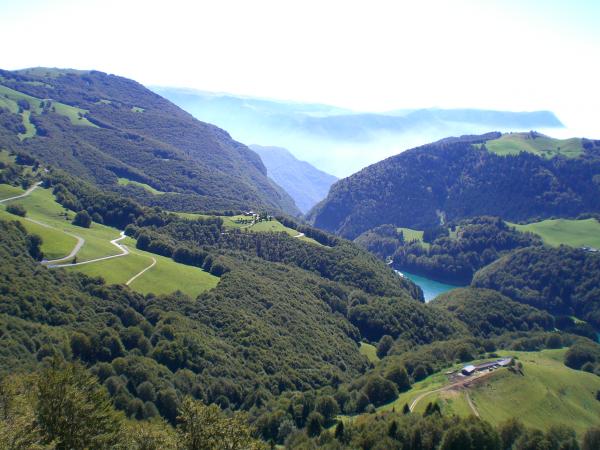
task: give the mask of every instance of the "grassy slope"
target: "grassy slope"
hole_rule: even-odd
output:
[[[404,228],[400,227],[401,228],[397,228],[397,230],[402,232],[406,241],[411,241],[415,240],[418,241],[422,241],[423,239],[423,234],[424,232],[420,230],[416,230],[408,228]]]
[[[285,226],[275,219],[268,221],[259,222],[253,225],[235,222],[238,220],[249,220],[249,217],[242,215],[237,215],[235,216],[219,216],[223,221],[223,226],[227,228],[242,228],[254,232],[283,232],[293,237],[298,236],[300,232]],[[214,217],[208,215],[189,213],[177,212],[176,214],[180,216],[191,220],[199,218],[203,218]],[[302,236],[297,239],[316,245],[323,245],[311,238],[306,236]]]
[[[24,139],[33,137],[38,133],[34,124],[30,121],[31,111],[23,111],[22,116],[23,124],[26,130],[25,133],[19,134],[18,136],[20,140],[24,140]]]
[[[577,220],[558,219],[554,220],[546,220],[539,222],[524,225],[512,224],[508,224],[516,227],[519,231],[535,233],[541,237],[547,245],[558,246],[562,244],[569,245],[575,247],[589,246],[597,248],[600,248],[600,224],[596,219]]]
[[[109,241],[119,237],[119,231],[115,229],[99,224],[95,223],[89,228],[83,228],[72,225],[71,222],[74,216],[73,212],[67,211],[60,205],[56,203],[53,195],[50,190],[38,188],[25,198],[19,199],[10,203],[17,203],[23,205],[27,212],[27,216],[58,229],[72,233],[85,239],[85,243],[78,255],[78,261],[80,262],[105,256],[118,254],[121,252]],[[69,248],[65,248],[65,254],[69,253],[73,246],[72,244]]]
[[[600,387],[600,377],[585,372],[572,370],[563,364],[565,349],[561,350],[546,350],[539,352],[512,352],[524,365],[524,376],[514,375],[506,370],[498,371],[483,385],[473,389],[471,397],[483,418],[493,423],[497,423],[513,416],[519,417],[527,426],[543,429],[555,424],[563,424],[574,428],[580,434],[593,425],[598,425],[600,414],[600,402],[594,398]]]
[[[6,184],[0,184],[0,199],[3,199],[8,198],[22,194],[25,191],[19,187],[14,186]]]
[[[57,259],[68,255],[75,246],[77,241],[74,237],[67,235],[60,231],[50,228],[45,227],[22,218],[8,213],[4,208],[0,208],[0,220],[12,221],[17,220],[24,226],[28,233],[38,235],[43,238],[43,243],[41,247],[45,259]]]
[[[17,101],[24,100],[28,102],[32,111],[37,114],[41,114],[40,102],[43,100],[14,90],[0,84],[0,105],[7,108],[14,113],[18,113],[18,109]],[[58,102],[52,100],[52,105],[56,113],[68,117],[73,125],[80,125],[98,127],[83,117],[88,111]],[[26,127],[34,127],[29,122],[29,118],[23,115],[24,123]],[[31,131],[28,128],[28,133]]]
[[[118,178],[118,184],[121,185],[134,185],[142,188],[155,195],[160,195],[166,193],[164,192],[156,189],[147,184],[127,179],[128,178]]]
[[[486,147],[490,151],[500,155],[512,155],[520,153],[522,151],[533,153],[539,156],[549,158],[560,155],[572,158],[580,156],[583,152],[581,139],[577,138],[573,138],[561,140],[552,138],[542,135],[532,138],[529,133],[512,133],[502,135],[500,138],[486,142]]]
[[[423,413],[429,402],[438,401],[444,414],[472,415],[472,411],[467,402],[466,392],[468,392],[482,418],[496,425],[510,417],[517,417],[528,426],[543,429],[547,428],[551,425],[561,423],[572,427],[580,434],[593,425],[597,425],[600,414],[600,403],[595,398],[595,394],[600,388],[600,377],[581,371],[576,371],[565,366],[563,360],[566,349],[535,352],[497,352],[501,356],[515,356],[524,364],[524,376],[514,374],[505,369],[500,369],[480,385],[470,387],[467,391],[443,391],[423,397],[415,407],[415,413]],[[410,390],[401,394],[395,401],[378,408],[378,412],[394,410],[400,412],[405,404],[410,405],[419,395],[441,388],[449,383],[443,371],[414,384]],[[343,420],[360,420],[362,416],[339,416]],[[447,370],[457,370],[465,364],[457,364]]]
[[[200,293],[215,286],[220,279],[197,268],[179,264],[170,259],[135,249],[135,241],[128,237],[125,242],[131,251],[131,255],[69,268],[66,270],[76,270],[92,276],[101,276],[109,283],[124,283],[152,263],[152,256],[157,260],[157,264],[138,278],[130,285],[132,289],[144,293],[164,294],[179,290],[191,296],[196,296]],[[66,212],[55,200],[50,190],[38,188],[27,197],[13,201],[24,206],[27,211],[27,216],[41,222],[84,238],[86,242],[76,257],[79,262],[122,253],[108,241],[119,238],[119,230],[95,223],[88,229],[75,226],[70,223],[73,217],[73,212]],[[0,210],[0,219],[20,220],[28,230],[40,235],[44,241],[42,248],[48,259],[58,258],[66,255],[72,250],[76,242],[74,238],[59,231],[43,227],[9,214],[3,206]]]
[[[7,163],[14,163],[16,159],[14,155],[11,155],[9,151],[1,149],[0,152],[0,162]],[[1,101],[1,96],[0,99]]]
[[[380,358],[377,356],[376,351],[376,347],[370,344],[363,342],[361,342],[359,351],[362,355],[366,356],[368,360],[375,364],[380,361]]]

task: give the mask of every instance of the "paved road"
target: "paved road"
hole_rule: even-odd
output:
[[[33,191],[43,183],[41,181],[36,183],[30,187],[22,194],[8,198],[0,200],[0,203],[2,203],[28,196]]]

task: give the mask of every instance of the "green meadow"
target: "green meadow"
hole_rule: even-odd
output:
[[[160,191],[147,184],[127,179],[128,178],[118,178],[118,184],[123,186],[128,185],[132,185],[136,186],[141,187],[149,192],[154,195],[160,195],[166,193],[162,191]]]
[[[371,344],[365,342],[361,342],[360,345],[359,351],[362,355],[366,356],[368,360],[374,364],[379,363],[380,359],[377,355],[376,351],[376,347]]]
[[[547,245],[554,246],[558,246],[562,244],[574,247],[580,247],[587,246],[596,248],[600,248],[600,223],[594,218],[582,220],[555,219],[532,223],[524,225],[509,223],[509,225],[516,227],[518,231],[527,232],[531,232],[540,236]]]
[[[24,190],[19,187],[13,186],[6,184],[0,184],[0,200],[20,195],[25,192],[24,191]]]
[[[500,138],[485,142],[486,149],[501,156],[511,155],[515,155],[523,151],[535,154],[542,157],[551,158],[560,155],[571,158],[577,157],[583,155],[583,148],[581,138],[560,139],[556,139],[537,133],[533,136],[529,133],[510,133],[502,135]]]
[[[109,242],[119,237],[120,231],[94,222],[90,228],[83,228],[70,224],[75,213],[66,210],[56,202],[50,190],[38,188],[28,196],[8,203],[19,203],[28,211],[25,219],[6,212],[4,204],[0,209],[0,219],[20,221],[29,232],[41,236],[43,240],[42,250],[46,259],[57,259],[68,255],[77,243],[76,238],[64,233],[68,232],[85,239],[85,243],[77,255],[77,263],[107,256],[118,255],[121,251]],[[156,265],[134,280],[129,287],[141,293],[165,294],[178,290],[190,296],[195,297],[204,291],[215,287],[220,279],[198,268],[177,263],[171,259],[135,249],[135,240],[129,237],[122,241],[130,251],[129,255],[66,268],[66,270],[77,271],[93,276],[101,276],[108,284],[123,284],[140,272],[151,265],[153,257],[157,261]],[[16,194],[6,185],[0,185],[0,198],[6,198]],[[35,220],[47,225],[47,227],[31,222],[27,218]]]
[[[444,415],[454,414],[468,416],[474,414],[467,400],[468,393],[474,406],[482,418],[496,425],[511,417],[518,417],[526,426],[542,429],[558,424],[563,424],[571,427],[580,435],[591,426],[597,425],[600,414],[600,402],[594,397],[600,388],[600,377],[586,372],[573,370],[563,364],[565,349],[534,352],[515,352],[499,351],[498,356],[513,356],[523,364],[523,375],[504,369],[499,369],[479,383],[473,383],[469,388],[436,391],[450,384],[444,370],[414,384],[409,391],[400,394],[395,401],[377,408],[378,413],[394,410],[399,413],[405,405],[411,405],[417,398],[421,397],[414,409],[414,413],[422,414],[429,402],[438,402]],[[360,421],[366,414],[354,416],[337,416],[345,421]],[[446,370],[458,370],[465,364],[456,364]],[[367,355],[372,349],[364,349],[361,344],[361,353]]]
[[[496,424],[510,417],[518,417],[528,426],[541,429],[546,429],[553,425],[563,424],[572,427],[580,435],[591,426],[597,425],[600,414],[600,402],[594,397],[600,388],[600,377],[586,372],[573,370],[564,365],[563,360],[566,349],[546,350],[538,352],[498,352],[504,355],[516,356],[523,365],[523,375],[514,374],[506,370],[499,370],[481,385],[474,387],[471,391],[471,397],[482,418]]]
[[[76,226],[71,223],[74,217],[74,213],[67,210],[57,203],[51,191],[47,189],[37,188],[29,196],[9,202],[21,204],[27,210],[27,217],[41,222],[61,231],[65,231],[85,239],[85,243],[77,255],[77,260],[80,262],[121,253],[110,241],[119,237],[119,231],[115,229],[94,222],[90,228],[84,228]],[[64,241],[65,245],[63,255],[69,254],[75,244],[70,245],[72,237],[68,236],[69,239]],[[40,228],[40,236],[45,240],[52,239],[49,234]]]
[[[243,223],[243,221],[251,221],[250,217],[242,215],[236,215],[234,216],[219,216],[223,221],[223,226],[226,228],[245,229],[252,232],[282,232],[294,237],[298,236],[300,234],[297,230],[284,226],[282,223],[275,219],[268,221],[264,221],[253,224],[249,223]],[[204,218],[215,217],[210,215],[178,212],[176,214],[184,218],[192,220],[199,218]],[[311,238],[306,236],[301,236],[297,239],[316,245],[323,245]]]
[[[53,111],[70,119],[72,125],[78,125],[98,127],[83,117],[89,112],[86,110],[47,99],[40,99],[12,89],[0,84],[0,107],[6,108],[10,111],[15,114],[19,112],[19,106],[17,102],[22,101],[26,101],[29,105],[29,110],[22,111],[23,123],[27,131],[18,137],[23,138],[35,136],[35,128],[29,119],[31,112],[39,114],[44,110],[40,105],[42,101],[51,101],[50,107]]]

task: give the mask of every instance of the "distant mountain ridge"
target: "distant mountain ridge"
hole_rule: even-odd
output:
[[[308,214],[313,225],[348,238],[354,238],[366,231],[385,224],[423,230],[450,221],[484,215],[498,216],[513,221],[529,220],[552,217],[575,217],[583,213],[600,212],[600,141],[580,139],[581,155],[558,153],[556,157],[539,156],[527,136],[490,133],[486,135],[444,139],[438,142],[415,148],[370,166],[353,175],[334,184],[328,196]],[[531,149],[515,154],[499,155],[485,146],[499,142],[503,146],[502,136],[511,136],[511,146],[517,138]],[[569,153],[576,145],[570,141]],[[544,142],[553,142],[545,136]]]
[[[227,132],[213,125],[199,121],[175,105],[132,80],[96,71],[76,71],[57,69],[35,68],[16,72],[0,71],[0,147],[30,153],[46,163],[55,165],[98,184],[129,195],[146,204],[187,211],[263,209],[297,215],[299,211],[287,193],[266,176],[266,169],[258,156],[246,146],[233,140]],[[118,184],[124,179],[147,185],[149,189],[125,183]],[[153,195],[151,189],[160,191],[163,195]]]
[[[152,87],[154,91],[167,98],[199,119],[213,123],[226,129],[239,141],[293,149],[296,156],[335,176],[346,176],[380,160],[410,148],[440,139],[446,136],[483,133],[493,130],[504,131],[528,131],[532,129],[548,129],[564,127],[561,122],[551,111],[516,112],[473,109],[442,109],[434,108],[399,110],[379,113],[370,113],[323,105],[269,100],[225,94],[212,93],[180,88]]]
[[[255,145],[248,146],[260,156],[267,169],[267,175],[287,192],[294,200],[301,212],[306,213],[316,204],[327,196],[330,187],[338,179],[318,169],[306,162],[298,160],[286,149],[278,147],[270,147]]]

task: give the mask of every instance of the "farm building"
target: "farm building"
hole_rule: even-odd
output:
[[[463,368],[461,372],[464,375],[469,376],[473,374],[476,370],[476,367],[473,365],[468,365],[464,367]]]
[[[476,365],[468,365],[464,367],[461,371],[462,375],[469,376],[476,372],[480,372],[488,370],[493,370],[501,367],[505,367],[509,365],[512,361],[512,357],[508,357],[510,358],[505,358],[483,363]]]

